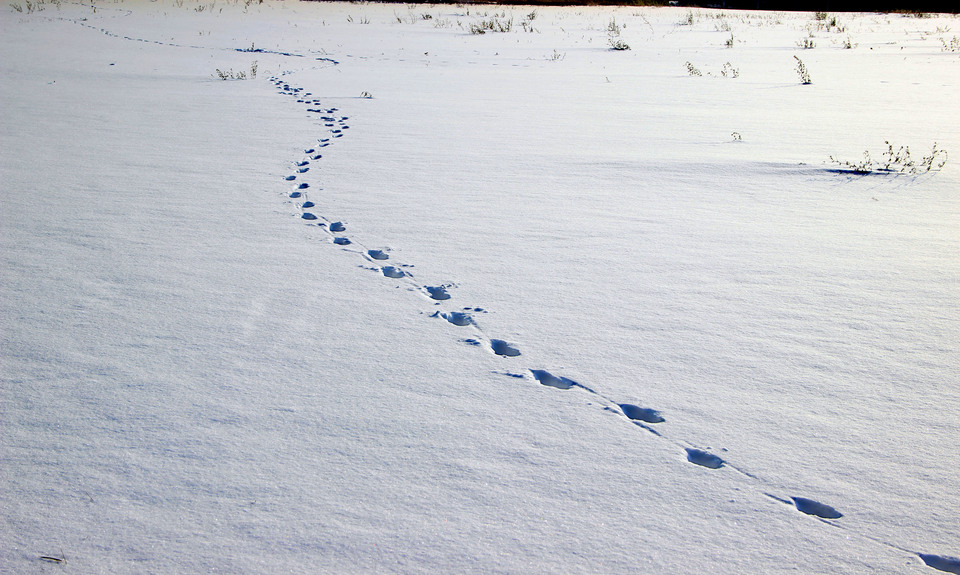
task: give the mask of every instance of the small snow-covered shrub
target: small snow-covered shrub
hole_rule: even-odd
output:
[[[247,74],[243,71],[239,71],[235,72],[232,69],[225,71],[216,68],[215,76],[222,80],[243,80],[247,78]]]
[[[618,38],[609,38],[608,42],[612,50],[619,51],[630,50],[630,46],[623,41],[622,39]]]
[[[622,28],[621,26],[617,24],[615,18],[612,18],[608,24],[607,29],[608,35],[614,36],[618,36],[621,34]]]
[[[39,0],[35,2],[31,2],[31,0],[25,0],[25,5],[23,6],[18,3],[13,3],[10,5],[11,9],[19,13],[23,13],[24,11],[28,14],[41,11],[44,9],[44,4],[43,0]]]
[[[902,174],[917,175],[942,169],[947,161],[949,155],[934,142],[930,154],[922,156],[919,161],[913,159],[908,145],[896,148],[890,141],[885,141],[887,148],[881,155],[880,160],[874,160],[868,150],[864,151],[862,159],[858,161],[839,160],[833,156],[829,156],[831,163],[838,165],[841,171],[846,171],[864,175],[873,173]]]
[[[794,57],[797,62],[796,68],[795,69],[800,79],[802,85],[806,85],[813,84],[808,70],[805,65],[799,57],[795,56]]]
[[[612,49],[617,51],[630,50],[630,46],[620,38],[622,27],[616,23],[615,18],[612,18],[607,27],[608,39],[608,43]]]
[[[487,31],[504,33],[512,31],[513,21],[513,17],[507,19],[505,16],[501,17],[495,15],[487,20],[482,20],[478,23],[474,23],[470,25],[470,33],[476,35],[481,35],[486,33]]]

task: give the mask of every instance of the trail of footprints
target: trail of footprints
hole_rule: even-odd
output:
[[[409,288],[438,303],[452,299],[449,285],[424,286],[418,283],[411,272],[412,265],[385,264],[391,258],[385,249],[368,248],[348,238],[346,224],[319,215],[316,203],[308,198],[311,186],[308,181],[312,166],[323,158],[321,150],[344,136],[349,118],[338,114],[339,109],[323,107],[320,99],[280,77],[269,78],[281,94],[293,98],[326,129],[322,137],[303,151],[303,157],[293,162],[292,173],[283,178],[294,186],[286,195],[298,208],[299,217],[306,222],[314,222],[329,234],[333,244],[343,246],[354,245],[373,269],[386,278],[407,282]],[[521,373],[506,371],[497,373],[516,379],[532,378],[542,385],[560,390],[578,389],[591,395],[605,405],[603,409],[621,416],[630,423],[683,449],[687,462],[710,470],[729,469],[757,483],[762,480],[715,454],[680,440],[670,439],[653,427],[667,420],[657,409],[618,402],[574,380],[540,369],[529,369]],[[478,307],[464,307],[459,311],[437,312],[431,315],[455,326],[472,328],[475,336],[459,340],[470,345],[487,347],[490,352],[505,358],[519,357],[522,353],[516,344],[504,340],[487,337],[476,321],[474,315],[486,311]],[[770,499],[792,507],[802,513],[838,528],[846,529],[838,520],[844,514],[827,504],[800,496],[783,497],[764,492]],[[919,557],[927,566],[941,571],[960,575],[960,558],[923,553],[866,535],[859,534],[876,543]],[[184,45],[119,35],[105,28],[95,26],[82,19],[63,19],[116,38],[180,48],[211,49],[203,46]],[[266,53],[280,56],[302,58],[302,54],[251,48],[235,51]],[[338,62],[330,58],[313,56],[313,60],[336,66]]]
[[[368,264],[368,268],[389,279],[405,282],[411,291],[415,291],[438,304],[452,299],[450,291],[453,285],[420,285],[411,271],[412,265],[393,264],[387,249],[369,248],[348,237],[346,224],[319,214],[317,204],[307,198],[312,186],[307,181],[314,163],[322,159],[322,148],[329,146],[349,129],[347,116],[340,115],[337,108],[324,107],[320,99],[278,76],[270,79],[282,95],[291,97],[304,106],[307,113],[320,122],[325,130],[317,142],[303,151],[303,158],[295,160],[290,174],[284,178],[295,187],[286,194],[296,204],[300,218],[326,230],[333,244],[344,246],[352,245]],[[617,414],[633,425],[674,444],[689,463],[711,470],[729,469],[761,485],[763,480],[716,454],[681,440],[671,439],[654,427],[667,420],[658,410],[648,407],[618,402],[572,379],[541,369],[529,369],[522,372],[497,372],[503,375],[519,379],[531,378],[542,385],[560,390],[578,389],[589,394],[608,411]],[[456,311],[438,311],[431,315],[455,326],[471,328],[474,334],[459,341],[472,346],[485,347],[492,353],[505,358],[521,357],[521,350],[515,343],[486,336],[474,317],[486,310],[478,307],[464,307]],[[830,505],[798,495],[785,497],[763,492],[771,500],[793,507],[799,512],[836,527],[846,529],[839,520],[844,514]],[[860,534],[874,542],[918,557],[928,566],[938,570],[960,575],[960,558],[922,553],[867,535]]]

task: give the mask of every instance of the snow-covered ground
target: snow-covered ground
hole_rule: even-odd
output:
[[[868,14],[751,13],[655,8],[533,7],[163,0],[61,4],[5,3],[0,20],[0,572],[144,573],[493,572],[614,573],[960,573],[960,330],[960,18]],[[934,145],[952,155],[942,169],[919,174],[853,173],[829,158],[857,163],[869,149],[876,168],[888,141],[918,162]],[[484,24],[512,29],[471,34]],[[813,82],[801,84],[797,56]]]

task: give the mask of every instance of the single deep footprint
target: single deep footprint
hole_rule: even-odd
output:
[[[941,556],[928,554],[918,553],[918,555],[924,563],[928,566],[938,570],[959,575],[960,575],[960,558],[945,556]]]
[[[317,216],[312,213],[308,212],[304,212],[301,216],[302,219],[307,220],[316,220]]]
[[[430,298],[439,301],[447,300],[451,298],[451,297],[444,286],[424,286]]]
[[[823,504],[813,500],[801,497],[791,497],[797,509],[806,514],[828,519],[836,519],[844,516],[831,506]]]
[[[521,355],[521,353],[517,347],[503,340],[495,339],[491,339],[491,347],[495,354],[507,357],[515,357]]]
[[[450,323],[457,326],[466,326],[471,325],[474,323],[471,315],[463,312],[449,312],[440,314],[441,317]]]
[[[565,390],[579,385],[578,383],[565,377],[558,377],[545,370],[530,370],[536,380],[543,385]]]
[[[337,221],[330,224],[328,229],[332,232],[343,232],[346,228],[342,222]]]
[[[393,266],[385,266],[381,269],[383,276],[390,278],[402,278],[406,275],[404,271],[397,268]]]
[[[661,423],[665,421],[661,414],[656,410],[648,408],[644,408],[630,404],[618,404],[625,416],[632,420],[641,421],[648,423]]]
[[[338,238],[334,238],[333,243],[337,245],[349,245],[352,243],[351,242],[348,238],[344,237],[336,237]]]
[[[688,461],[695,464],[712,469],[719,469],[724,465],[724,461],[719,457],[702,450],[690,448],[686,448],[687,456]]]
[[[389,259],[389,255],[381,250],[368,250],[368,254],[372,259],[377,260],[385,260]]]
[[[315,204],[311,201],[306,201],[301,204],[301,208],[310,208],[315,206]]]

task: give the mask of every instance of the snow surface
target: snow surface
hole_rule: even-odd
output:
[[[960,53],[949,50],[958,18],[837,13],[844,29],[818,27],[812,14],[726,12],[669,8],[542,8],[508,7],[161,0],[39,5],[43,11],[0,9],[0,259],[0,571],[97,573],[536,572],[575,573],[960,573],[960,195]],[[940,171],[920,175],[844,174],[828,158],[879,157],[887,140],[922,157],[934,144],[954,155]],[[499,16],[514,23],[507,33],[469,34],[470,25]],[[631,51],[608,49],[611,18]],[[800,84],[794,55],[809,69],[812,85]],[[246,80],[220,81],[217,71],[248,74]],[[813,34],[814,50],[797,47]]]

